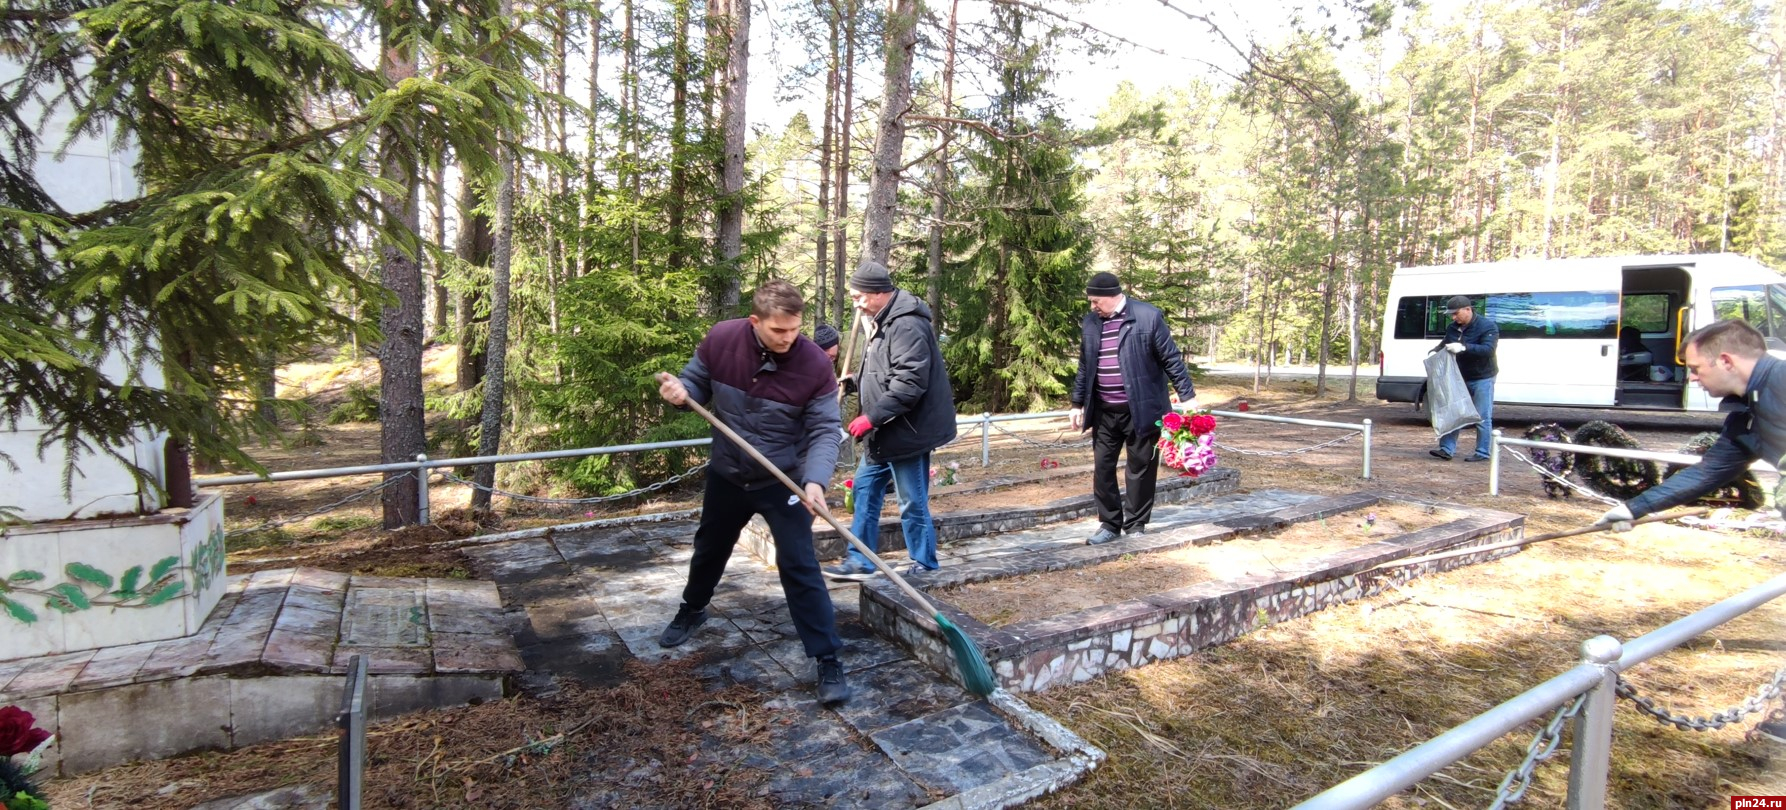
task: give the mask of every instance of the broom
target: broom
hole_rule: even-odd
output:
[[[1609,524],[1596,523],[1589,526],[1545,534],[1538,536],[1489,545],[1457,549],[1416,557],[1390,561],[1374,566],[1371,571],[1512,548],[1600,531],[1610,528]],[[1698,509],[1669,515],[1655,514],[1631,521],[1632,526],[1704,515],[1712,510]]]
[[[813,511],[826,521],[857,550],[866,556],[936,622],[955,658],[964,684],[969,691],[981,697],[987,696],[997,687],[991,670],[983,655],[968,635],[951,622],[918,591],[901,577],[847,528],[832,516],[824,503],[813,505]],[[700,404],[688,398],[686,405],[699,414],[736,445],[743,449],[803,501],[808,500],[805,491],[755,448]],[[659,373],[660,382],[672,375]]]

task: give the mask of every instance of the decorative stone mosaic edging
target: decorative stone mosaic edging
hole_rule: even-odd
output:
[[[1450,522],[1308,560],[1280,574],[1208,582],[1079,611],[995,629],[932,595],[934,606],[975,640],[991,665],[1001,686],[1014,691],[1039,691],[1061,683],[1082,682],[1105,673],[1178,657],[1226,642],[1268,624],[1284,621],[1377,593],[1422,574],[1443,571],[1516,553],[1512,548],[1375,571],[1380,563],[1456,548],[1497,543],[1523,536],[1523,515],[1440,504],[1425,504],[1456,510],[1464,516]],[[1159,531],[1098,546],[1083,546],[982,560],[909,578],[915,586],[928,591],[947,586],[1094,565],[1128,555],[1224,541],[1243,533],[1324,517],[1378,503],[1378,495],[1358,493],[1241,517]],[[888,582],[871,579],[861,587],[861,620],[940,672],[958,678],[957,664],[931,618]]]
[[[1061,498],[1035,506],[969,510],[932,514],[939,541],[1029,529],[1048,524],[1072,520],[1097,514],[1088,480],[1086,494]],[[1198,477],[1161,478],[1156,489],[1156,503],[1163,504],[1210,498],[1239,490],[1239,471],[1232,468],[1215,468]],[[775,557],[773,541],[761,519],[752,519],[739,542],[760,560],[773,561]],[[835,559],[843,555],[847,542],[828,525],[814,530],[814,543],[818,558],[822,560]],[[903,534],[899,520],[882,518],[878,552],[883,553],[905,550]],[[847,523],[851,516],[839,513],[838,519]]]

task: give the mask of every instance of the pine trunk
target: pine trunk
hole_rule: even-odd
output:
[[[381,281],[395,301],[383,309],[381,319],[383,338],[379,353],[380,385],[381,463],[411,462],[426,449],[421,368],[423,316],[422,272],[419,263],[400,246],[387,242],[381,245]],[[381,175],[401,191],[380,194],[386,220],[396,227],[414,233],[420,230],[417,181],[414,172],[415,156],[403,154],[404,137],[387,130],[381,150]],[[382,526],[389,530],[417,523],[419,482],[408,472],[386,472],[383,480],[391,484],[382,490]],[[387,27],[380,68],[389,87],[416,76],[415,58],[405,49],[392,45]]]
[[[885,27],[885,60],[883,96],[874,146],[873,165],[864,215],[863,254],[865,259],[888,266],[905,136],[905,116],[911,104],[912,90],[911,85],[912,61],[917,39],[917,0],[895,0]]]
[[[511,270],[514,247],[514,209],[516,193],[515,160],[503,153],[497,157],[502,174],[497,197],[497,229],[492,268],[491,309],[487,340],[488,364],[484,384],[478,454],[483,457],[500,453],[506,377],[506,348],[508,344]],[[484,464],[475,469],[472,508],[474,512],[489,512],[495,479],[495,464]]]
[[[724,142],[717,230],[719,258],[725,274],[720,295],[721,313],[727,316],[738,311],[742,269],[738,264],[742,251],[744,170],[746,155],[746,103],[748,83],[750,0],[723,0],[721,4],[727,48],[721,106],[721,126]]]

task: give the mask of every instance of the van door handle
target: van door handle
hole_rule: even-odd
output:
[[[1601,351],[1603,357],[1609,356],[1609,346],[1603,344],[1601,348],[1602,348],[1602,353]]]

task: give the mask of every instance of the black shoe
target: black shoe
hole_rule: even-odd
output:
[[[1465,459],[1466,462],[1481,462],[1490,460],[1488,456],[1479,456],[1473,455]]]
[[[842,702],[850,697],[850,689],[846,682],[842,665],[834,656],[829,656],[817,659],[817,696],[820,704],[832,704]]]
[[[1786,721],[1764,721],[1754,728],[1755,736],[1777,743],[1786,744]]]
[[[1437,447],[1433,449],[1429,450],[1429,455],[1447,461],[1452,460],[1453,454]]]
[[[826,577],[837,580],[858,582],[867,580],[878,574],[877,570],[869,566],[857,566],[846,562],[838,565],[822,568],[822,574]]]
[[[1107,543],[1117,539],[1117,533],[1107,528],[1101,527],[1098,531],[1086,540],[1086,544],[1091,545],[1097,545]]]
[[[708,617],[704,609],[692,610],[683,605],[658,641],[661,647],[672,648],[685,643],[696,629],[706,622]]]

